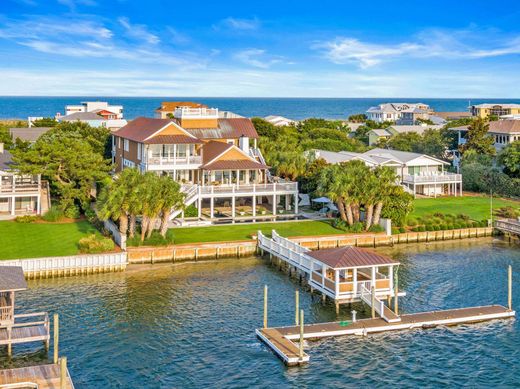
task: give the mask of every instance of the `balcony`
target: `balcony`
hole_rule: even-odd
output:
[[[200,156],[173,157],[165,156],[153,157],[155,156],[151,156],[147,158],[148,169],[151,170],[172,169],[179,168],[198,168],[202,163],[202,157]]]
[[[256,184],[244,184],[222,185],[199,186],[199,195],[204,197],[205,195],[209,197],[213,196],[222,197],[236,195],[254,195],[293,194],[298,193],[298,186],[297,182],[286,182],[288,183]]]
[[[451,183],[457,183],[462,182],[462,175],[448,172],[434,174],[430,173],[426,174],[408,175],[402,175],[402,183],[420,184]]]
[[[26,194],[34,193],[38,194],[40,186],[38,183],[17,183],[13,184],[3,182],[5,183],[0,183],[0,194]]]
[[[218,119],[218,109],[214,108],[199,108],[181,107],[177,107],[174,112],[174,117],[181,119]]]

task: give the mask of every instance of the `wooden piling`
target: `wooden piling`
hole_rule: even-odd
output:
[[[335,304],[336,312],[336,316],[337,316],[339,315],[339,311],[340,307],[339,302],[336,301]]]
[[[513,266],[509,265],[508,270],[508,306],[509,310],[512,310],[512,267]]]
[[[54,332],[53,351],[53,361],[56,365],[58,363],[59,347],[59,316],[56,312],[53,317],[53,328]]]
[[[395,275],[394,284],[394,313],[397,315],[399,315],[398,310],[398,274],[396,271]]]
[[[371,316],[374,320],[375,318],[375,288],[373,285],[371,288]]]
[[[303,360],[304,354],[303,348],[304,342],[304,310],[301,310],[300,313],[300,333],[299,352],[299,356],[300,360]]]
[[[264,287],[264,315],[263,320],[264,328],[267,328],[267,318],[268,300],[268,287],[266,284]]]
[[[67,385],[67,357],[62,357],[60,360],[60,389],[66,389]]]
[[[299,292],[297,289],[295,292],[295,325],[298,326],[299,324]]]

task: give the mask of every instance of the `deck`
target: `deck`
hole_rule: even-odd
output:
[[[9,335],[8,326],[4,326],[0,328],[0,345],[6,345],[40,341],[49,342],[50,338],[50,330],[48,314],[45,312],[40,312],[38,313],[20,314],[14,315],[14,323],[10,326],[11,330],[10,337]],[[34,320],[36,318],[40,320],[30,322],[26,320]]]
[[[50,389],[61,389],[61,375],[60,366],[57,364],[49,364],[47,365],[41,365],[26,367],[0,370],[0,388],[27,388]],[[67,369],[65,379],[65,389],[75,389]],[[15,385],[22,383],[27,385]]]
[[[497,219],[494,224],[495,228],[505,233],[514,234],[520,236],[520,220],[516,219]]]
[[[327,337],[353,335],[366,335],[373,333],[390,331],[432,328],[438,326],[444,326],[466,324],[499,319],[513,318],[516,312],[499,305],[484,306],[417,313],[400,315],[401,322],[389,322],[381,318],[359,320],[355,322],[334,322],[304,325],[304,339],[317,339]],[[300,328],[296,326],[274,328],[257,329],[256,334],[263,341],[289,366],[301,364],[309,361],[309,356],[305,353],[303,358],[299,358],[299,348],[291,341],[300,339]]]

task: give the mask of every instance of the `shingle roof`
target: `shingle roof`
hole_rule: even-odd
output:
[[[506,134],[515,133],[520,133],[520,120],[499,120],[497,121],[491,121],[489,124],[489,132]]]
[[[178,107],[202,108],[207,108],[207,105],[201,104],[202,103],[190,102],[184,102],[180,101],[178,102],[162,102],[160,107],[156,109],[156,111],[161,112],[161,111],[168,112],[172,112]]]
[[[23,290],[27,289],[27,284],[24,275],[23,270],[21,266],[0,266],[0,292],[11,291],[16,291]]]
[[[12,156],[10,152],[4,149],[3,152],[0,152],[0,170],[5,171],[6,171],[10,170],[12,162]]]
[[[93,112],[76,112],[71,114],[59,117],[57,121],[66,121],[97,120],[103,120],[105,119],[101,116]]]
[[[251,120],[247,118],[227,118],[229,119],[218,118],[218,128],[207,128],[185,129],[191,134],[200,139],[236,139],[242,136],[253,138],[258,138],[258,135],[254,126]]]
[[[34,142],[43,134],[51,129],[51,127],[27,127],[25,128],[10,128],[10,134],[13,140],[15,140],[18,138],[23,141]]]
[[[431,129],[438,129],[442,128],[442,125],[429,125],[425,126],[421,125],[393,125],[387,128],[393,128],[396,132],[401,133],[408,133],[413,132],[419,134],[423,134],[426,130]]]
[[[309,252],[306,254],[334,269],[361,267],[384,265],[398,265],[399,263],[391,258],[366,250],[357,247],[349,246],[344,247],[320,250]]]
[[[115,135],[138,142],[143,142],[147,138],[165,126],[173,121],[169,119],[160,119],[141,117],[139,117],[129,122],[126,126],[121,128],[113,133]]]
[[[401,151],[397,150],[376,148],[362,154],[371,157],[380,157],[395,160],[402,163],[406,163],[417,158],[424,156],[423,154]],[[439,160],[433,157],[425,156],[434,159]],[[448,164],[447,162],[441,161],[446,164]]]

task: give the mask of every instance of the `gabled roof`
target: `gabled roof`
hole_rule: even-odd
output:
[[[442,128],[442,125],[425,125],[427,126],[421,125],[392,125],[387,128],[387,132],[390,128],[392,129],[398,133],[408,133],[413,132],[419,134],[423,134],[426,130],[431,129],[438,129]]]
[[[247,118],[218,118],[218,128],[195,128],[185,129],[192,135],[200,139],[237,139],[243,136],[251,138],[258,138],[258,135],[254,126],[251,120]]]
[[[208,108],[207,105],[199,103],[193,102],[180,101],[174,102],[176,101],[171,101],[169,102],[162,102],[160,107],[155,110],[158,112],[171,112],[175,111],[176,108],[180,107],[201,108]]]
[[[0,152],[0,171],[8,171],[11,169],[12,159],[12,154],[8,151],[4,149],[3,152]]]
[[[410,152],[388,149],[375,148],[362,154],[372,157],[380,157],[384,158],[388,160],[393,160],[405,164],[415,159],[422,157],[428,158],[435,161],[439,162],[443,164],[449,164],[449,163],[428,155]]]
[[[203,153],[203,166],[200,167],[205,170],[230,170],[253,169],[267,169],[267,166],[258,162],[251,156],[247,154],[237,147],[235,145],[216,141],[210,141],[203,146],[202,155]],[[230,159],[220,160],[218,159],[232,150],[237,151],[245,157],[244,159]]]
[[[369,267],[387,265],[398,265],[399,263],[391,258],[366,250],[357,247],[349,246],[344,247],[306,252],[306,254],[315,259],[334,269],[338,269],[362,267]]]
[[[495,133],[506,134],[516,133],[520,133],[520,120],[499,120],[497,121],[491,121],[489,124],[489,132]]]
[[[391,136],[391,133],[384,129],[373,129],[369,131],[369,133],[371,132],[377,135],[378,136]]]
[[[114,132],[113,134],[120,137],[132,140],[138,142],[142,142],[146,139],[172,122],[172,120],[168,119],[155,119],[143,117],[139,117],[129,122],[126,126],[125,126]]]
[[[10,128],[10,134],[12,139],[15,140],[18,138],[23,141],[34,142],[42,135],[51,129],[51,127],[26,127],[24,128]]]
[[[24,275],[23,270],[21,266],[0,266],[0,292],[11,291],[18,291],[27,289],[27,284]]]
[[[93,112],[76,112],[71,114],[63,116],[57,118],[59,122],[60,121],[78,121],[86,120],[84,121],[91,120],[103,120],[105,119],[101,116]]]
[[[200,144],[204,142],[194,137],[186,135],[157,135],[145,140],[146,145],[147,144]]]

